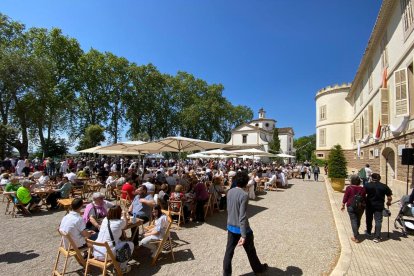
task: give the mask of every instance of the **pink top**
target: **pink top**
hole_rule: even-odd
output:
[[[354,195],[359,193],[364,199],[366,196],[366,192],[364,187],[362,186],[351,185],[346,188],[345,193],[343,199],[343,204],[347,203],[346,204],[346,206],[350,206],[354,197]]]

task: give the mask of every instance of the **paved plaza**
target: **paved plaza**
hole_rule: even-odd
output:
[[[332,275],[414,275],[414,260],[408,256],[414,251],[413,236],[403,237],[400,230],[394,228],[394,220],[399,208],[396,203],[391,207],[392,215],[390,219],[390,237],[387,236],[387,219],[384,219],[382,231],[383,241],[377,244],[363,234],[361,243],[356,244],[349,240],[352,234],[348,213],[339,211],[343,194],[334,192],[327,181],[318,182],[297,180],[291,180],[289,189],[270,192],[260,195],[257,200],[251,201],[249,208],[250,222],[255,234],[256,249],[261,260],[268,263],[270,267],[266,275],[325,275],[332,271]],[[172,235],[175,245],[176,262],[172,262],[170,255],[162,256],[155,267],[150,266],[149,251],[140,248],[135,251],[134,258],[138,263],[132,265],[131,275],[139,273],[143,275],[220,275],[226,240],[226,212],[221,212],[207,218],[207,222],[203,224],[188,223],[180,229],[174,229]],[[4,214],[5,203],[1,203],[2,207],[1,217],[0,262],[1,266],[0,275],[26,275],[33,273],[40,275],[50,275],[59,242],[57,231],[60,220],[65,215],[64,211],[53,212],[43,211],[31,217],[18,216],[14,219]],[[253,275],[244,252],[242,248],[237,248],[233,262],[234,275]],[[68,275],[83,275],[83,269],[74,260],[70,261]],[[365,231],[365,220],[363,216],[360,232]],[[91,275],[99,275],[99,271],[94,270]]]
[[[361,235],[362,241],[358,244],[353,243],[350,239],[352,235],[352,231],[349,217],[346,211],[342,212],[340,211],[343,195],[343,193],[334,192],[327,181],[327,188],[334,216],[336,221],[341,244],[341,255],[338,264],[331,275],[414,275],[414,259],[410,257],[414,249],[414,245],[413,236],[409,234],[408,237],[403,237],[400,230],[394,228],[394,221],[399,209],[398,204],[393,204],[390,209],[392,214],[389,220],[389,229],[390,233],[388,238],[388,219],[384,218],[382,226],[382,235],[383,241],[379,243],[374,243],[371,238],[365,235]],[[365,212],[361,220],[360,235],[366,230],[365,217]],[[399,197],[394,196],[393,202],[399,199]]]
[[[290,189],[270,192],[259,196],[257,200],[250,202],[250,222],[255,235],[255,242],[259,257],[263,262],[267,262],[270,267],[266,275],[318,275],[327,274],[333,267],[340,253],[339,242],[324,182],[290,180]],[[13,218],[4,215],[5,203],[2,203],[0,253],[1,275],[50,275],[57,252],[59,241],[57,230],[59,223],[65,212],[61,211],[51,213],[44,211],[31,217],[21,217]],[[172,263],[171,256],[167,254],[160,259],[155,267],[150,266],[150,259],[146,249],[138,249],[135,253],[135,258],[139,264],[133,265],[131,275],[137,274],[146,275],[221,275],[223,258],[226,241],[226,212],[221,212],[207,218],[207,222],[201,225],[190,223],[178,230],[173,231],[172,236],[176,244],[175,253],[176,261]],[[243,248],[237,248],[233,262],[234,275],[253,275]],[[83,271],[73,259],[69,267],[69,275],[82,275]],[[92,275],[100,275],[98,271]]]

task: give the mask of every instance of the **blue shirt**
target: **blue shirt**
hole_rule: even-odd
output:
[[[132,203],[132,211],[135,216],[145,216],[149,218],[150,218],[151,214],[151,207],[145,204],[143,204],[138,200],[141,199],[137,196],[136,195]],[[146,200],[153,200],[153,196],[151,194],[147,194],[144,198]]]

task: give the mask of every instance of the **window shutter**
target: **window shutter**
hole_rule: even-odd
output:
[[[355,138],[354,127],[356,125],[353,124],[349,127],[351,127],[351,143],[354,143],[355,142]]]
[[[357,118],[354,123],[355,125],[355,140],[357,140],[361,139],[360,136],[361,133],[360,128],[360,118]]]
[[[319,145],[320,147],[325,146],[326,146],[326,129],[320,129],[319,132]]]
[[[402,115],[404,115],[408,113],[408,97],[407,76],[407,69],[405,68],[395,72],[395,84],[396,114],[397,116]]]
[[[386,89],[382,88],[381,90],[380,88],[381,100],[381,125],[388,125],[389,123],[389,90],[385,88]]]
[[[372,134],[374,133],[373,116],[373,107],[374,106],[370,105],[368,107],[368,114],[369,126],[369,130],[368,132]]]
[[[363,123],[364,121],[363,128],[364,128],[363,131],[363,138],[365,138],[367,134],[368,136],[369,123],[368,114],[368,110],[366,110],[365,109],[364,114]]]

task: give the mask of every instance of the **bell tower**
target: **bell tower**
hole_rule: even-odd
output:
[[[258,113],[259,113],[259,119],[264,119],[265,117],[265,113],[266,113],[264,109],[262,108],[261,108]]]

